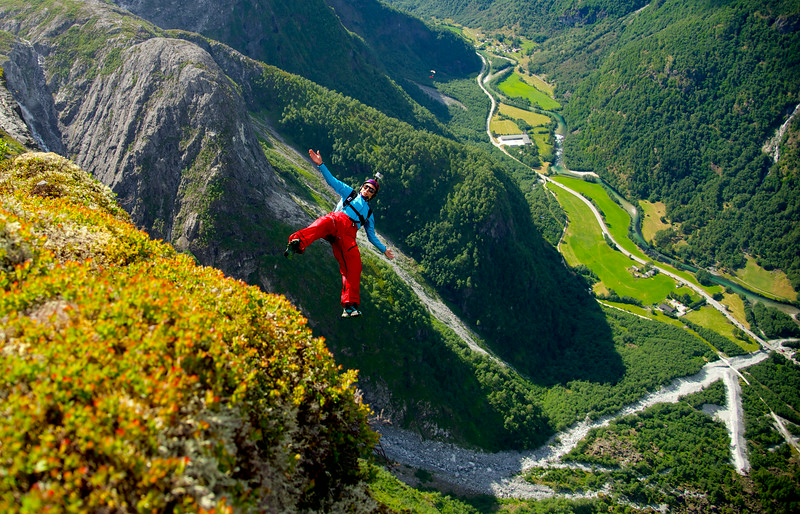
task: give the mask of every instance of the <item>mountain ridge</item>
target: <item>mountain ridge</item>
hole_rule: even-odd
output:
[[[601,324],[576,327],[557,303],[533,299],[507,309],[512,298],[564,295],[573,290],[586,315],[601,316],[578,278],[562,268],[555,251],[534,232],[526,202],[501,165],[485,154],[411,126],[297,76],[247,58],[228,47],[192,33],[162,30],[101,1],[69,2],[51,3],[44,23],[37,6],[0,1],[1,26],[32,40],[47,80],[40,91],[59,115],[57,130],[64,134],[65,152],[111,186],[137,225],[227,274],[283,293],[303,308],[316,327],[342,355],[358,355],[365,347],[374,359],[375,333],[392,348],[382,358],[399,359],[401,374],[390,377],[402,423],[419,424],[434,432],[438,423],[490,447],[536,444],[547,432],[527,429],[548,424],[536,407],[514,416],[529,385],[517,384],[514,394],[497,395],[471,371],[473,364],[457,356],[406,287],[385,268],[367,259],[362,287],[365,305],[374,305],[375,313],[363,322],[371,329],[357,332],[338,325],[336,268],[320,248],[289,264],[281,256],[287,235],[313,218],[302,202],[319,203],[321,196],[305,187],[310,165],[294,166],[276,150],[278,142],[265,127],[273,126],[293,143],[320,148],[339,177],[354,182],[377,169],[384,173],[383,193],[378,199],[379,228],[423,263],[419,270],[457,308],[483,317],[481,330],[495,350],[521,368],[533,369],[527,352],[541,352],[560,366],[537,369],[545,382],[566,380],[573,369],[580,377],[593,374],[579,364],[593,360],[615,364],[596,373],[611,377],[621,369]],[[378,400],[387,364],[370,363],[368,377]],[[502,323],[511,310],[530,312],[537,325]],[[470,390],[478,391],[469,408],[453,414],[452,403]],[[514,280],[491,263],[498,259],[512,259],[518,273]],[[458,390],[457,384],[443,379],[446,366],[469,382],[471,389]],[[475,419],[490,420],[497,430],[482,434]],[[426,347],[409,354],[401,349],[411,341]],[[447,390],[449,395],[431,398],[426,390]],[[551,273],[535,272],[547,262],[553,263]],[[414,326],[409,340],[400,325]],[[514,382],[518,378],[504,374],[502,380]],[[448,251],[461,255],[454,261]]]
[[[307,78],[321,85],[353,97],[392,116],[433,132],[442,133],[446,129],[428,112],[419,106],[398,83],[405,79],[404,75],[422,76],[419,69],[438,68],[446,74],[463,74],[479,69],[477,58],[468,46],[450,33],[435,33],[419,21],[385,7],[375,0],[361,0],[355,5],[317,0],[309,0],[300,4],[282,0],[238,0],[219,3],[190,2],[163,4],[152,0],[121,0],[116,3],[166,29],[180,29],[198,33],[226,44],[252,58]],[[395,58],[384,64],[384,58],[398,53],[397,47],[411,44],[430,60],[424,64],[417,63],[415,71],[408,71],[405,66],[398,70],[390,64],[400,62]],[[373,13],[370,25],[360,24],[352,30],[356,5]],[[379,45],[389,32],[388,44]],[[375,30],[382,30],[382,37],[376,37]]]

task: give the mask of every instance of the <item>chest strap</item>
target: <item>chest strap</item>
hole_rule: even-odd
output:
[[[349,204],[356,198],[358,194],[357,190],[353,189],[353,190],[343,202],[342,211],[343,211],[348,207],[350,207],[354,213],[358,216],[361,226],[366,226],[366,221],[359,211]],[[370,205],[367,215],[367,219],[372,213],[372,209]]]

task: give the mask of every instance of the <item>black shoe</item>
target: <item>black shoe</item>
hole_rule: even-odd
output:
[[[304,252],[300,249],[301,241],[298,239],[292,239],[288,244],[284,253],[284,257],[289,258],[294,254],[300,254]]]

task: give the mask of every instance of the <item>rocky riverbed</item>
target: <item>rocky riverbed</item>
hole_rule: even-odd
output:
[[[720,360],[709,363],[697,374],[679,379],[613,415],[594,420],[585,420],[552,437],[547,444],[535,450],[522,452],[514,451],[487,453],[437,441],[423,440],[415,433],[397,428],[388,423],[379,423],[374,427],[381,435],[381,446],[389,460],[397,466],[398,476],[415,486],[412,469],[421,469],[431,473],[434,482],[440,489],[463,493],[484,494],[500,497],[527,499],[539,499],[556,496],[570,498],[589,497],[597,494],[573,495],[558,494],[549,488],[528,483],[519,474],[533,467],[547,466],[552,467],[579,466],[562,462],[561,458],[594,428],[608,425],[613,419],[638,412],[658,403],[675,403],[682,397],[698,392],[729,374],[763,361],[769,355],[765,352],[759,352],[728,360]],[[733,440],[739,441],[739,436],[744,430],[740,405],[728,405],[725,410],[724,420]],[[736,463],[738,471],[746,470],[747,459],[741,444],[732,445],[732,462]],[[729,394],[728,398],[739,398],[739,394]],[[727,387],[733,382],[729,379],[724,382]]]

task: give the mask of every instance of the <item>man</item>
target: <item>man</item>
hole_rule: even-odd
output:
[[[379,188],[378,180],[372,179],[366,180],[358,191],[335,178],[324,164],[319,152],[309,149],[309,156],[318,167],[324,179],[341,197],[334,211],[319,218],[307,227],[291,235],[284,256],[289,257],[294,254],[302,254],[309,245],[318,239],[323,238],[330,242],[335,256],[339,264],[343,284],[341,298],[343,309],[342,317],[347,318],[360,316],[359,306],[360,300],[360,279],[362,268],[360,252],[356,242],[356,234],[359,227],[363,226],[366,230],[369,241],[389,259],[394,259],[394,253],[381,242],[375,234],[374,219],[369,201],[377,195]]]

